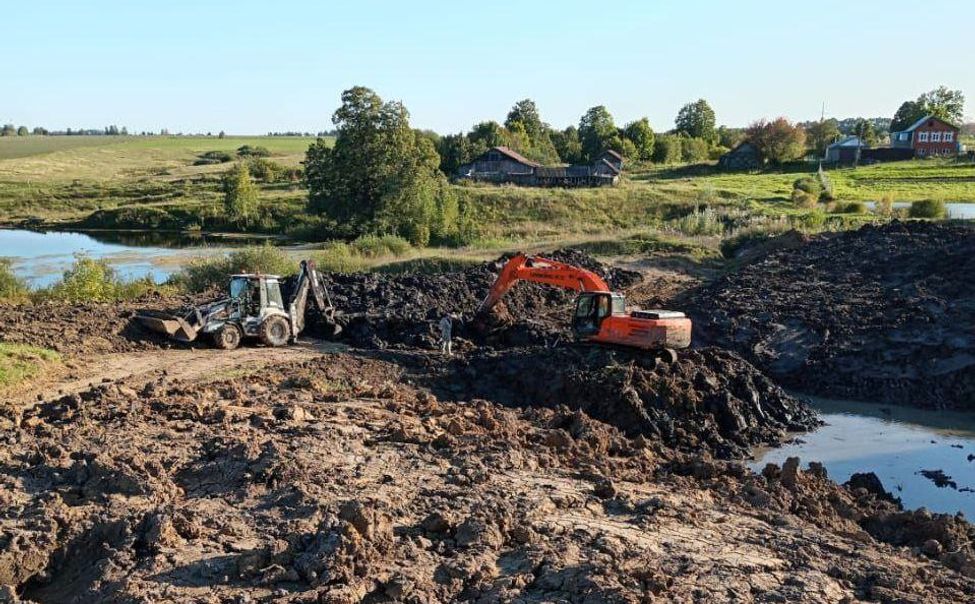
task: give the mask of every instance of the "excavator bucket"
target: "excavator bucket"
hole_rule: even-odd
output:
[[[153,331],[164,334],[175,340],[183,342],[192,342],[197,338],[199,331],[184,319],[178,317],[168,316],[160,316],[148,314],[139,314],[136,317],[140,324]]]

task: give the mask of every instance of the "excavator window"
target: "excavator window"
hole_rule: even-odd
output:
[[[603,319],[612,314],[613,309],[610,294],[606,293],[583,293],[578,297],[575,318],[573,324],[574,329],[578,335],[591,335],[598,332]]]

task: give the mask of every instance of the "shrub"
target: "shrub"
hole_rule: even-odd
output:
[[[680,138],[672,135],[657,136],[654,143],[653,162],[661,164],[667,164],[680,162],[682,154],[682,146]]]
[[[709,144],[706,140],[699,138],[687,138],[681,137],[681,157],[684,162],[694,163],[707,160],[710,148]]]
[[[68,302],[103,302],[132,299],[142,296],[157,288],[150,277],[127,282],[122,280],[111,266],[105,260],[95,259],[79,254],[70,268],[63,273],[62,279],[49,287],[36,291],[34,297],[40,300],[52,300]]]
[[[791,198],[797,207],[804,208],[813,208],[820,200],[822,192],[822,188],[818,179],[811,177],[803,177],[794,181],[794,187]]]
[[[921,218],[936,219],[945,218],[947,211],[944,201],[939,199],[928,199],[924,200],[919,200],[912,202],[909,211],[910,218]]]
[[[224,208],[229,221],[239,226],[246,226],[250,224],[254,216],[257,203],[257,191],[252,182],[250,172],[246,164],[239,164],[224,175],[223,182],[224,196]]]
[[[223,151],[208,151],[198,156],[198,159],[194,161],[193,165],[209,165],[229,162],[233,160],[234,156],[227,152]]]
[[[297,262],[281,250],[270,245],[265,245],[241,249],[222,257],[196,260],[183,267],[169,279],[169,283],[192,292],[201,292],[214,287],[222,289],[226,288],[229,276],[238,273],[261,273],[285,276],[297,272]]]
[[[274,182],[286,172],[285,167],[271,160],[261,157],[255,157],[248,162],[247,166],[252,177],[265,182]]]
[[[13,302],[25,301],[29,293],[29,289],[26,281],[15,274],[13,270],[12,260],[9,258],[0,258],[0,301]]]
[[[242,158],[251,157],[257,158],[258,157],[268,157],[272,154],[266,147],[259,146],[242,145],[244,146],[239,147],[236,152],[238,157]]]
[[[841,214],[863,214],[867,213],[868,209],[865,203],[861,201],[852,201],[845,203],[837,203],[834,212]]]
[[[724,224],[715,210],[709,207],[701,211],[697,210],[678,219],[669,222],[668,225],[678,232],[685,235],[692,236],[710,236],[719,235],[724,232]]]
[[[365,235],[359,237],[351,243],[351,247],[359,254],[366,257],[393,256],[400,256],[413,249],[408,241],[401,237],[393,235]]]
[[[893,198],[891,194],[886,194],[876,202],[875,211],[879,216],[890,217],[893,215]]]

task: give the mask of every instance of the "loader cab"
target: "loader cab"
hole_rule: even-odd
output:
[[[266,309],[273,309],[284,310],[284,306],[280,288],[279,277],[271,275],[239,274],[231,276],[230,285],[230,297],[241,309],[242,319],[249,317],[260,317]]]
[[[573,329],[576,335],[580,337],[592,336],[598,333],[604,319],[612,315],[625,315],[625,300],[622,294],[606,292],[584,292],[577,298],[575,314],[573,320]]]

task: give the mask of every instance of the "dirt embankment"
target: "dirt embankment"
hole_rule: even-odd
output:
[[[893,223],[881,227],[866,226],[856,231],[817,236],[804,245],[775,252],[690,294],[684,302],[694,321],[696,341],[735,349],[786,385],[816,394],[934,407],[971,407],[975,402],[975,234],[975,228],[933,223]]]
[[[184,383],[165,378],[143,384],[112,383],[0,417],[0,591],[37,602],[71,601],[492,602],[602,602],[695,601],[706,602],[839,601],[962,602],[975,596],[971,526],[950,516],[902,512],[863,481],[848,490],[825,479],[821,470],[801,471],[794,461],[756,475],[739,465],[675,452],[655,439],[633,438],[570,407],[512,408],[477,399],[445,403],[413,383],[418,368],[343,353],[262,370],[258,374],[206,383]]]

